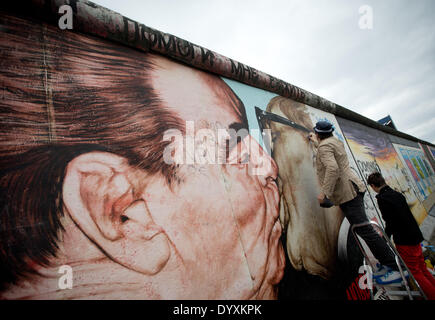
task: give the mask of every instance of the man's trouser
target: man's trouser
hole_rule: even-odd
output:
[[[389,267],[394,270],[399,271],[395,261],[395,257],[393,252],[388,245],[385,239],[382,238],[374,229],[370,224],[359,228],[355,228],[355,231],[366,243],[375,257],[381,264]],[[358,192],[357,196],[353,199],[349,201],[339,205],[345,216],[351,225],[368,222],[368,219],[366,215],[363,201],[364,193]]]
[[[429,300],[435,300],[435,280],[426,267],[420,244],[411,246],[405,245],[396,245],[397,250],[405,262],[413,276],[420,286],[423,291],[426,295]]]

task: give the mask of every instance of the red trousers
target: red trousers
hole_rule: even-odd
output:
[[[397,250],[405,262],[407,266],[418,283],[426,295],[429,300],[435,300],[435,279],[427,269],[423,256],[421,246],[419,245],[410,246],[406,245],[396,245]]]

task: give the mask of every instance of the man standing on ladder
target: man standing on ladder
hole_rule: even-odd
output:
[[[420,244],[424,239],[417,223],[408,205],[404,196],[387,185],[381,173],[376,172],[369,175],[367,182],[370,186],[377,194],[376,196],[379,208],[386,225],[385,232],[389,238],[393,237],[396,248],[412,274],[429,300],[435,300],[435,280],[426,268]]]
[[[315,136],[311,133],[308,138],[317,146],[317,153],[316,162],[318,178],[323,192],[318,195],[318,200],[320,205],[326,207],[334,205],[338,205],[351,225],[359,224],[369,222],[366,214],[363,200],[366,189],[364,183],[351,171],[343,143],[334,137],[332,132],[334,131],[332,124],[327,121],[319,121],[314,128]],[[395,256],[385,240],[379,236],[370,224],[356,228],[356,232],[366,243],[375,257],[382,265],[379,269],[388,270],[382,277],[377,277],[376,280],[379,284],[388,284],[403,281],[395,260]]]

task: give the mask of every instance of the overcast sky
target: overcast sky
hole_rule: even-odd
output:
[[[95,0],[93,1],[148,26],[184,39],[243,63],[302,88],[377,121],[389,114],[399,130],[435,144],[435,0],[378,0],[368,1],[346,0],[195,0]],[[372,29],[361,29],[360,25],[369,16],[369,11],[358,11],[364,5],[370,6],[373,14]]]

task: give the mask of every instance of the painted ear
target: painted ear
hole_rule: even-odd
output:
[[[166,264],[170,255],[169,241],[162,228],[155,224],[144,200],[134,198],[134,185],[129,179],[134,171],[129,166],[125,159],[114,154],[103,152],[90,152],[77,157],[68,164],[63,186],[63,201],[66,209],[74,221],[86,236],[101,248],[110,259],[133,270],[146,274],[154,274],[160,271]]]

